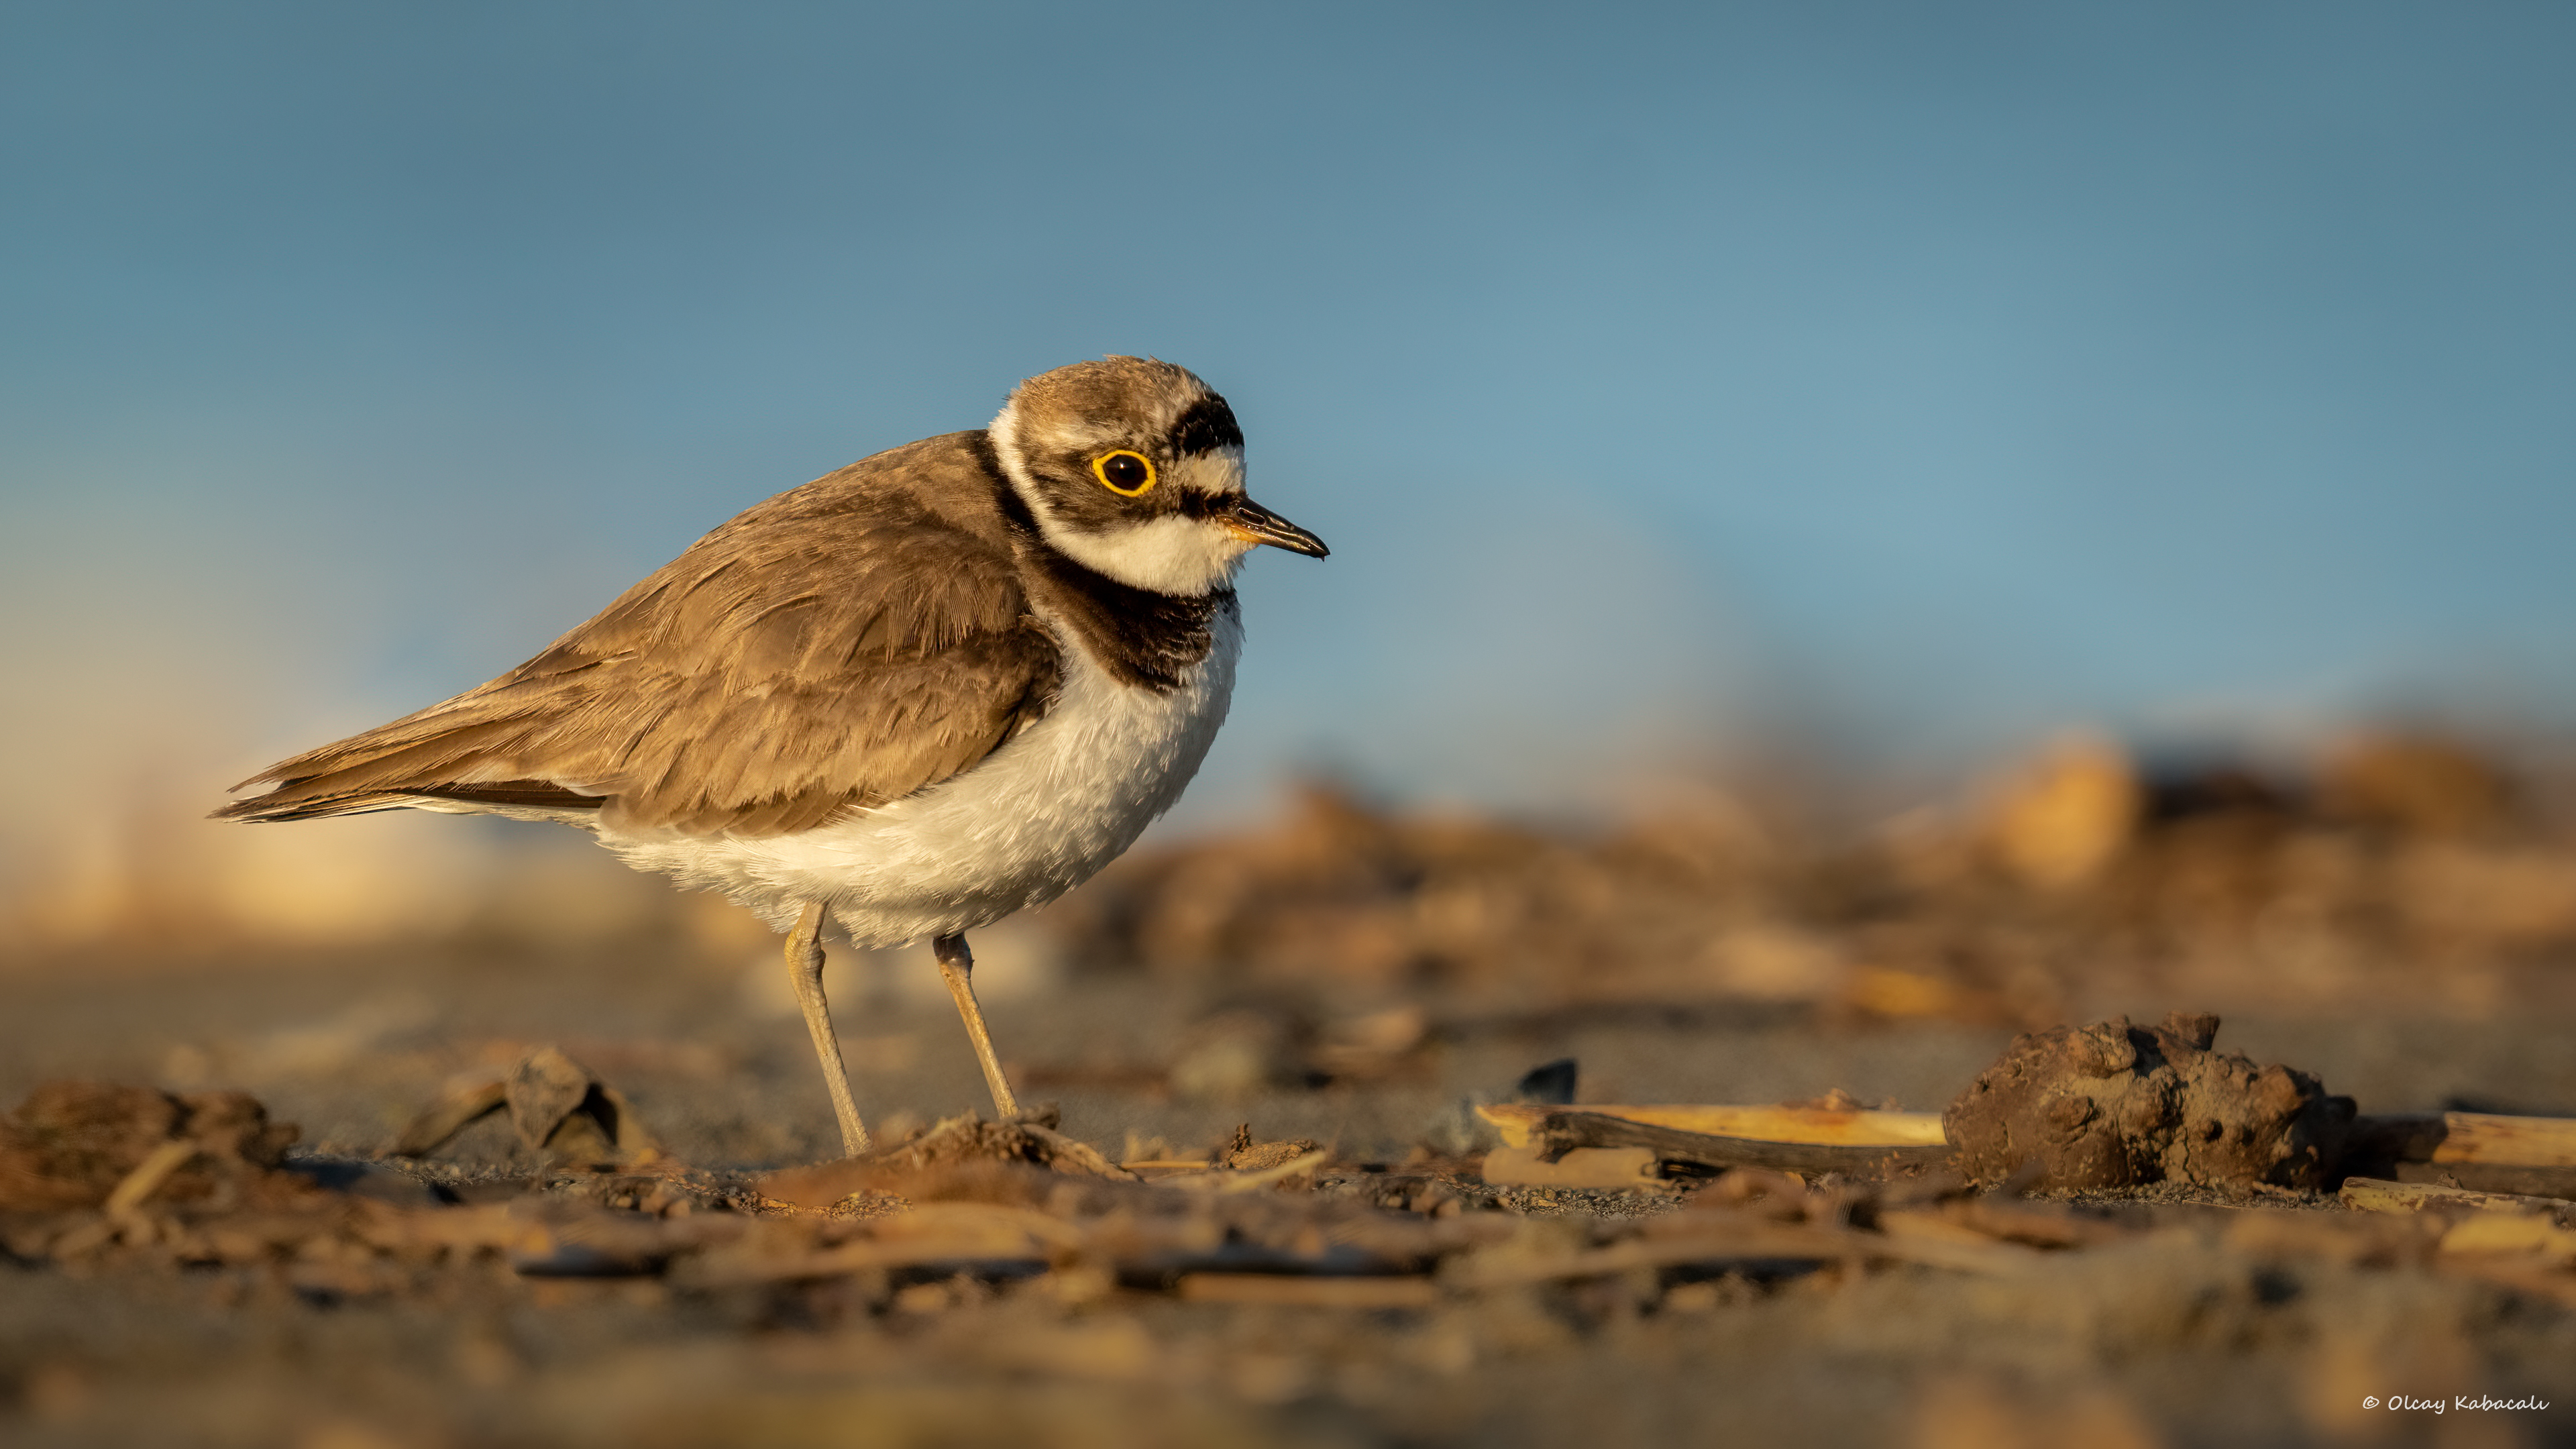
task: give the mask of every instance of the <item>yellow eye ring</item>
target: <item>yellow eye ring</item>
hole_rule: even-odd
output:
[[[1092,459],[1091,468],[1099,482],[1111,491],[1125,497],[1137,497],[1152,489],[1158,480],[1157,472],[1151,460],[1132,450],[1116,450]]]

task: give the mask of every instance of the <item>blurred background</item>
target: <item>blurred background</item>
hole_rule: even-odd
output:
[[[2576,876],[2562,806],[2576,595],[2576,90],[2565,83],[2576,13],[2552,4],[1296,5],[61,4],[19,0],[1,13],[0,740],[16,763],[0,807],[0,945],[24,960],[350,947],[393,940],[658,938],[731,961],[761,948],[757,928],[625,872],[570,832],[399,815],[250,831],[200,821],[234,778],[504,671],[738,509],[866,453],[987,420],[1019,377],[1113,351],[1181,361],[1230,396],[1249,434],[1256,495],[1332,542],[1329,562],[1258,556],[1243,578],[1251,641],[1232,720],[1189,800],[1124,869],[1042,919],[1050,968],[1232,969],[1253,979],[1735,995],[1996,1020],[2055,1019],[2075,981],[2117,965],[2335,983],[2445,960],[2447,998],[2488,1007],[2576,940]]]
[[[771,936],[744,912],[629,871],[573,830],[401,812],[253,830],[204,820],[232,780],[504,672],[745,506],[888,446],[986,423],[1021,377],[1102,353],[1156,354],[1199,371],[1240,414],[1257,498],[1331,542],[1325,562],[1263,552],[1241,577],[1250,638],[1231,719],[1184,804],[1129,855],[1054,907],[975,933],[976,983],[1020,1096],[1120,1161],[1231,1160],[1232,1143],[1304,1141],[1431,1186],[1351,1199],[1450,1214],[1496,1097],[1942,1108],[2021,1030],[2183,1009],[2224,1015],[2220,1047],[2308,1071],[2370,1112],[2576,1110],[2576,11],[2561,0],[1302,5],[0,0],[0,878],[0,1109],[51,1077],[247,1092],[345,1166],[557,1045],[650,1129],[670,1180],[836,1157],[841,1143]],[[516,1278],[489,1261],[376,1279],[249,1207],[136,1256],[53,1273],[0,1221],[0,1438],[33,1444],[212,1442],[365,1449],[598,1437],[843,1443],[1010,1421],[1012,1443],[1698,1443],[1716,1421],[1786,1442],[2174,1444],[2417,1442],[2362,1394],[2567,1393],[2566,1275],[2473,1279],[2347,1263],[2365,1237],[2158,1233],[2031,1278],[1751,1271],[1660,1295],[1654,1271],[1397,1313],[1131,1303],[1098,1269],[951,1289],[866,1274],[771,1293],[635,1279]],[[859,1103],[887,1143],[987,1100],[927,953],[834,950],[827,983]],[[435,1152],[493,1214],[643,1179],[557,1173],[495,1116]],[[2485,1414],[2439,1443],[2559,1443],[2536,1417]],[[1554,1254],[1580,1223],[1527,1221],[1509,1251]],[[1583,1215],[1548,1191],[1512,1212]]]

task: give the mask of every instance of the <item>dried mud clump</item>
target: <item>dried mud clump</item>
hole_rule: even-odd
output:
[[[164,1172],[153,1194],[166,1201],[236,1198],[300,1190],[303,1180],[274,1172],[299,1130],[291,1124],[271,1123],[261,1103],[238,1091],[179,1096],[147,1087],[61,1079],[38,1085],[16,1111],[0,1118],[0,1210],[40,1212],[99,1207],[132,1174],[168,1144],[186,1143],[193,1152],[163,1154]]]
[[[2198,1185],[2317,1187],[2330,1180],[2355,1113],[2352,1099],[2327,1095],[2314,1077],[2280,1065],[2259,1066],[2243,1055],[2211,1050],[2220,1020],[2216,1016],[2175,1012],[2160,1027],[2135,1027],[2125,1017],[2083,1028],[2063,1026],[2020,1036],[1944,1113],[1944,1127],[1965,1174],[1984,1183],[2020,1176],[2042,1189],[2113,1188],[2164,1182]]]
[[[1034,1115],[990,1123],[972,1115],[943,1121],[928,1131],[882,1149],[858,1162],[895,1175],[919,1174],[974,1163],[999,1163],[1037,1168],[1053,1172],[1127,1179],[1133,1178],[1091,1147],[1054,1131],[1057,1121],[1051,1110]]]
[[[1281,1168],[1322,1149],[1322,1144],[1312,1139],[1298,1138],[1276,1141],[1258,1141],[1247,1123],[1238,1125],[1231,1140],[1223,1150],[1222,1165],[1230,1171],[1259,1172]]]
[[[1052,1111],[992,1123],[972,1115],[957,1117],[856,1158],[769,1173],[759,1181],[761,1196],[792,1207],[870,1209],[892,1199],[966,1196],[1013,1200],[1025,1195],[1029,1175],[1062,1175],[1132,1181],[1136,1178],[1089,1145],[1056,1132]]]

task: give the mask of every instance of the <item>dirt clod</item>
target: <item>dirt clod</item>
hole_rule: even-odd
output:
[[[1239,1125],[1223,1154],[1224,1167],[1236,1171],[1262,1171],[1279,1167],[1317,1151],[1323,1144],[1304,1138],[1265,1142],[1256,1140],[1247,1122]]]
[[[808,1208],[833,1208],[857,1198],[941,1197],[962,1191],[991,1193],[1006,1180],[1020,1183],[1020,1174],[1058,1174],[1132,1181],[1134,1177],[1091,1146],[1053,1131],[1051,1113],[993,1122],[969,1115],[950,1119],[857,1158],[773,1172],[760,1179],[759,1192],[770,1201]]]
[[[2086,1027],[2060,1027],[2019,1036],[1944,1113],[1944,1128],[1968,1176],[1988,1184],[2013,1178],[2039,1189],[2122,1187],[2149,1184],[2319,1186],[2331,1176],[2355,1113],[2351,1098],[2328,1096],[2315,1078],[2282,1065],[2259,1066],[2244,1056],[2212,1049],[2220,1019],[2209,1014],[2174,1012],[2157,1027],[2136,1027],[2124,1017]]]
[[[55,1080],[38,1085],[16,1111],[0,1118],[0,1210],[47,1211],[100,1206],[127,1176],[165,1144],[182,1141],[197,1148],[153,1188],[156,1197],[177,1202],[205,1198],[231,1188],[270,1188],[291,1196],[300,1180],[274,1170],[299,1134],[295,1125],[270,1122],[261,1103],[243,1093],[222,1091],[179,1096],[148,1087],[79,1080]]]

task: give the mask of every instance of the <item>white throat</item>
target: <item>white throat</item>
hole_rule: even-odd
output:
[[[1028,476],[1015,406],[1005,406],[988,431],[1006,478],[1030,510],[1042,536],[1067,556],[1120,583],[1168,595],[1201,597],[1227,584],[1252,543],[1216,521],[1171,514],[1107,531],[1084,531],[1069,526]],[[1182,460],[1162,485],[1238,494],[1243,490],[1240,452],[1228,450],[1215,456]]]

